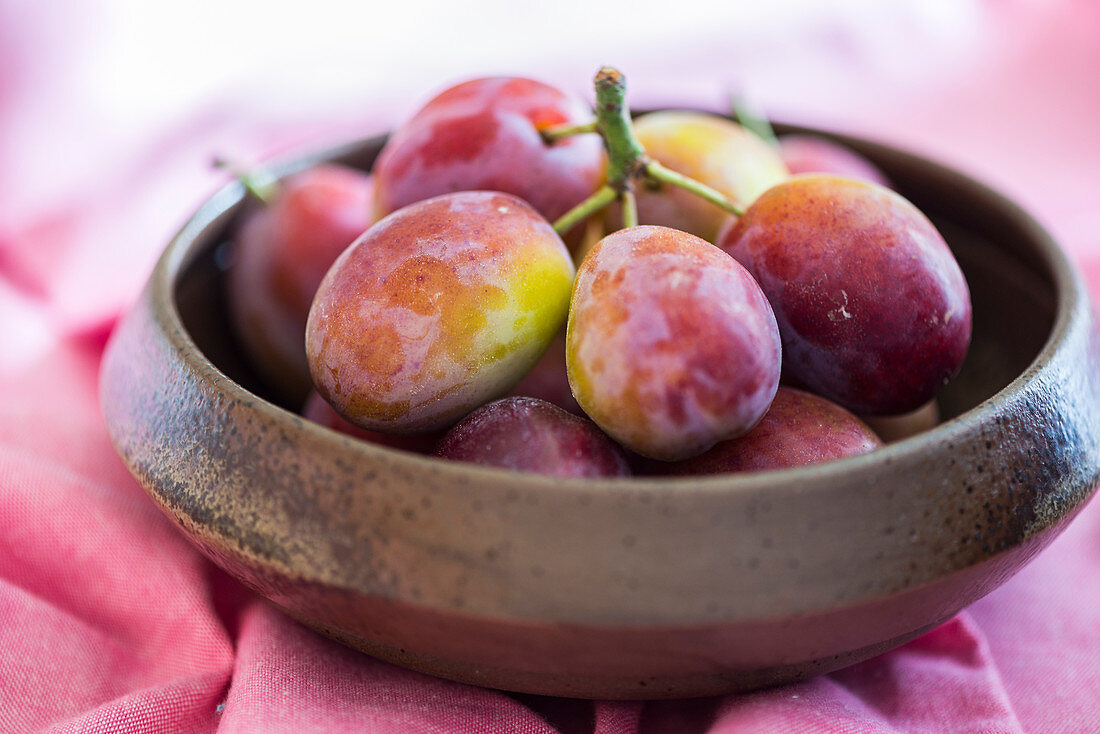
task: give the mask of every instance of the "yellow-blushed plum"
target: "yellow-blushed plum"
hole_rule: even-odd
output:
[[[345,418],[367,429],[403,433],[429,431],[449,426],[480,405],[506,394],[536,363],[565,321],[574,271],[568,250],[548,222],[526,202],[505,193],[477,191],[443,195],[407,206],[377,222],[338,259],[321,284],[309,316],[305,346],[316,390]]]
[[[635,134],[649,156],[668,168],[698,181],[722,193],[734,204],[743,209],[768,188],[788,178],[788,171],[775,148],[751,131],[727,119],[706,113],[670,110],[650,113],[640,117],[634,123]],[[639,223],[667,226],[694,234],[713,243],[729,215],[725,211],[689,192],[663,184],[660,191],[649,191],[645,185],[638,188],[637,203]]]

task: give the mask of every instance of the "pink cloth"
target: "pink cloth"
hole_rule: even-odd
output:
[[[342,129],[378,130],[390,117],[345,118],[338,124],[270,124],[253,117],[203,114],[140,144],[82,193],[38,179],[31,168],[0,166],[0,732],[566,732],[634,733],[775,731],[814,732],[1100,732],[1100,505],[1093,503],[1053,545],[1004,586],[924,637],[862,664],[801,683],[745,695],[656,703],[579,701],[508,695],[415,674],[352,652],[291,622],[203,559],[151,502],[117,459],[101,423],[96,380],[102,347],[120,309],[133,298],[163,242],[181,219],[220,179],[205,168],[211,153],[231,151],[249,158]],[[1100,97],[1094,76],[1100,71],[1100,10],[1087,2],[1010,3],[976,3],[986,34],[973,64],[900,86],[865,64],[854,65],[865,92],[810,88],[779,67],[756,66],[767,82],[763,101],[783,115],[867,133],[947,160],[1003,188],[1046,221],[1083,268],[1100,298],[1100,233],[1094,182],[1100,170]],[[0,64],[0,151],[50,155],[51,143],[16,125],[13,105],[29,97],[20,63],[32,59],[35,42],[13,31],[24,12],[0,2],[0,52],[9,63]],[[823,54],[833,72],[846,69],[854,50],[829,34],[827,25],[820,43],[802,55]],[[712,35],[668,73],[682,73],[695,52],[753,66]],[[645,76],[659,64],[640,52],[634,59]]]

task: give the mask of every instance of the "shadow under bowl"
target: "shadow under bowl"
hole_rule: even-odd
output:
[[[871,158],[942,231],[969,280],[974,310],[974,337],[967,361],[939,398],[944,424],[866,455],[800,469],[700,479],[563,480],[437,460],[357,441],[306,421],[272,401],[247,367],[230,332],[223,293],[225,244],[245,204],[241,187],[229,185],[204,205],[165,250],[143,294],[112,337],[102,370],[101,393],[108,430],[120,454],[154,500],[211,559],[303,623],[354,648],[406,667],[473,684],[557,696],[631,699],[711,695],[792,681],[860,661],[926,632],[1005,581],[1060,532],[1094,490],[1100,473],[1097,338],[1084,284],[1050,237],[1016,205],[972,180],[922,158],[867,141],[830,135]],[[384,140],[377,138],[283,165],[282,176],[325,159],[368,169]]]

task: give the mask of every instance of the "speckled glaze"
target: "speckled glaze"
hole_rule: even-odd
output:
[[[205,204],[165,251],[145,291],[112,338],[103,366],[101,392],[108,429],[122,457],[153,498],[210,558],[304,623],[372,655],[426,672],[481,685],[552,695],[633,698],[711,695],[798,679],[865,659],[925,632],[1001,584],[1056,536],[1090,496],[1100,473],[1100,425],[1097,335],[1083,283],[1048,236],[1016,206],[965,177],[905,153],[857,139],[838,138],[880,165],[902,193],[931,216],[955,251],[969,280],[974,308],[974,341],[960,374],[940,395],[943,425],[868,454],[805,468],[738,476],[666,479],[563,480],[436,460],[361,442],[308,422],[262,398],[227,334],[223,305],[210,288],[222,278],[215,256],[242,202],[241,188],[231,185]],[[325,156],[367,168],[382,142],[374,139]],[[312,157],[282,168],[284,174],[318,160]]]

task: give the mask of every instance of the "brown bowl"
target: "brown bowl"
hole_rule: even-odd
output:
[[[708,695],[775,684],[833,670],[892,648],[932,628],[1005,581],[1058,534],[1093,492],[1100,470],[1096,332],[1083,282],[1048,235],[1015,205],[974,181],[924,159],[870,142],[832,135],[869,156],[940,227],[970,281],[974,311],[974,340],[961,374],[941,393],[942,426],[866,455],[802,469],[700,479],[562,480],[436,460],[360,442],[307,422],[265,398],[230,337],[222,291],[224,244],[242,207],[243,190],[231,184],[204,205],[165,250],[141,298],[114,334],[104,361],[101,390],[107,425],[119,452],[149,493],[210,558],[305,624],[358,649],[406,667],[478,685],[549,695],[609,698],[652,698]],[[369,169],[381,137],[281,167],[282,175],[326,158]]]

